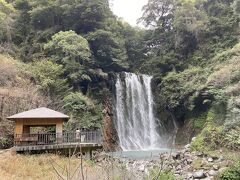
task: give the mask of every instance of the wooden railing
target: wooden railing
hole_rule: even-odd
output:
[[[102,142],[102,135],[100,131],[82,131],[84,132],[77,133],[73,132],[57,133],[45,133],[25,134],[15,134],[14,138],[14,142],[15,146],[28,145],[49,145],[56,144],[75,143],[94,143],[101,144]]]

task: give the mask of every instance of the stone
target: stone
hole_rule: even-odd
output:
[[[223,155],[222,157],[221,155],[218,160],[219,161],[223,161],[224,159]]]
[[[174,174],[176,179],[182,179],[181,176],[182,175],[176,174]]]
[[[138,168],[138,170],[144,172],[145,171],[145,167],[144,164],[141,164]]]
[[[211,170],[207,173],[211,176],[213,176],[217,175],[217,172],[213,170]]]
[[[203,170],[200,170],[193,173],[193,178],[196,179],[201,179],[206,177],[206,175]]]
[[[190,164],[194,161],[192,159],[187,159],[187,164]]]
[[[210,157],[206,160],[209,162],[213,162],[213,158],[211,157]]]
[[[187,176],[187,180],[188,179],[192,178],[193,174],[191,173],[187,173],[186,178]]]
[[[215,164],[214,163],[213,168],[214,170],[218,170],[219,169],[219,165]]]
[[[188,144],[184,146],[185,149],[189,149],[190,148],[190,144]]]
[[[180,170],[178,170],[174,173],[177,174],[181,174],[182,171]]]
[[[176,168],[176,170],[181,170],[182,168],[181,164],[180,166],[179,164]]]
[[[192,141],[196,140],[196,137],[194,137],[193,136]]]
[[[204,154],[202,152],[198,152],[197,151],[196,156],[202,157]]]
[[[184,167],[183,166],[183,171],[186,171],[190,169],[191,167],[192,166],[188,165]]]
[[[180,157],[180,153],[177,152],[172,154],[173,159],[179,159]]]

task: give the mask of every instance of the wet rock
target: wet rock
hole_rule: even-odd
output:
[[[196,179],[201,179],[206,177],[206,175],[203,170],[200,170],[193,173],[193,178]]]

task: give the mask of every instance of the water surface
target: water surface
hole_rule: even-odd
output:
[[[172,152],[176,150],[166,149],[168,148],[161,148],[163,149],[149,150],[132,151],[123,151],[113,152],[109,153],[110,156],[115,157],[123,158],[136,159],[153,159],[159,157],[160,154],[168,152],[170,153],[172,150]]]

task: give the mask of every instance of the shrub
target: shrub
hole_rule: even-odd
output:
[[[161,171],[157,168],[153,168],[150,172],[149,177],[147,179],[163,180],[174,180],[175,178],[172,172],[170,171]]]
[[[70,114],[70,118],[71,118],[66,127],[67,129],[72,130],[78,128],[93,128],[100,127],[100,125],[102,117],[101,105],[95,105],[93,101],[89,98],[78,92],[74,93],[71,93],[65,97],[63,101],[64,105],[63,108]]]
[[[223,172],[221,173],[220,178],[220,179],[225,180],[239,180],[240,178],[240,159],[236,164],[231,167],[230,167]]]

